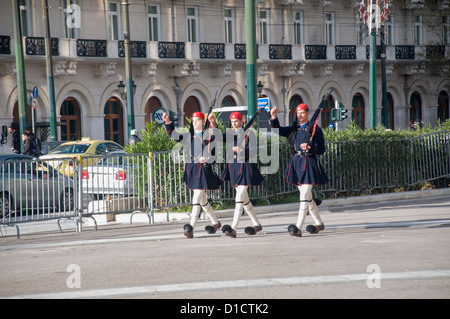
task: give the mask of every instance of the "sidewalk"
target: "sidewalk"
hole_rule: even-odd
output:
[[[443,197],[450,197],[450,188],[406,192],[392,193],[367,196],[363,196],[324,200],[319,207],[319,211],[325,212],[331,208],[352,206],[357,205],[369,205],[374,203],[409,200],[422,198]],[[107,214],[102,214],[94,215],[95,220],[99,228],[106,225],[142,225],[149,224],[149,215],[142,213],[122,213],[115,215],[115,221],[107,221]],[[40,233],[41,232],[60,232],[56,220],[50,220],[46,221],[30,222],[18,224],[20,235]],[[299,203],[291,203],[289,204],[272,205],[255,207],[256,214],[277,214],[282,215],[298,213]],[[154,215],[154,222],[161,224],[168,224],[176,222],[187,221],[190,219],[190,212],[169,213],[163,212],[156,212]],[[62,230],[74,231],[76,228],[76,221],[72,220],[60,219],[60,225]],[[17,236],[16,227],[10,226],[4,226],[0,228],[0,236]],[[216,215],[220,218],[229,218],[233,217],[234,209],[216,211]],[[85,217],[83,220],[83,228],[95,226],[94,219]],[[203,219],[206,214],[202,214]]]
[[[324,200],[319,207],[319,211],[322,210],[334,207],[341,207],[355,205],[360,205],[383,202],[415,199],[445,196],[450,196],[450,188],[444,188],[440,189],[426,190],[407,192],[391,193],[375,195],[351,197],[335,199]],[[294,203],[262,206],[255,207],[256,214],[279,213],[283,214],[290,213],[296,213],[299,208],[299,202]],[[190,220],[190,212],[169,213],[169,221],[180,221],[185,219]],[[124,214],[118,214],[115,216],[116,222],[123,223],[129,223],[130,221],[131,214],[126,213]],[[233,217],[234,209],[229,209],[225,210],[214,211],[218,217]],[[141,222],[139,223],[148,222],[148,217],[144,214],[135,214],[133,217],[133,223]],[[167,213],[155,213],[155,222],[167,222]],[[99,220],[96,215],[96,220],[99,225]],[[102,216],[104,220],[107,218]]]

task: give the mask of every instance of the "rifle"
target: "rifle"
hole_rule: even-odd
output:
[[[333,88],[326,94],[325,94],[320,103],[317,110],[315,112],[311,118],[308,126],[306,130],[307,134],[303,142],[303,143],[307,143],[310,147],[310,144],[315,133],[316,128],[319,117],[320,114],[324,105],[329,98],[331,94],[334,89]]]
[[[247,129],[252,127],[257,117],[267,105],[267,103],[262,107],[258,108],[257,112],[254,115],[247,124],[244,128],[244,131],[248,130]]]
[[[244,140],[243,146],[244,148],[248,140],[250,131],[246,131],[249,129],[253,126],[257,117],[264,109],[267,105],[267,103],[262,107],[258,108],[257,112],[254,115],[246,125],[243,129],[244,133],[245,132],[247,132],[246,134]]]

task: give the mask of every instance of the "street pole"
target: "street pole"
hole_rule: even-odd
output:
[[[386,51],[385,38],[384,25],[381,25],[380,30],[381,53],[381,72],[382,92],[382,108],[383,120],[383,124],[385,128],[390,129],[390,122],[388,118],[387,96],[386,77]]]
[[[369,85],[369,121],[369,125],[372,129],[376,127],[376,18],[376,8],[377,0],[372,0],[372,4],[370,9],[371,17],[370,15],[371,22],[370,27],[370,52]]]
[[[248,105],[248,121],[255,115],[256,111],[257,100],[256,79],[256,37],[255,0],[245,0],[245,17],[246,39],[246,53],[247,75],[247,83]]]
[[[43,22],[45,29],[45,45],[46,67],[47,79],[49,94],[50,125],[50,131],[51,141],[58,141],[57,134],[56,108],[55,97],[53,70],[52,58],[51,49],[51,43],[50,28],[48,16],[48,0],[42,0],[43,18]]]
[[[134,98],[132,72],[131,56],[130,43],[130,36],[129,13],[129,5],[128,0],[123,0],[122,5],[124,25],[123,27],[124,37],[125,63],[126,80],[127,100],[128,131],[128,136],[131,136],[131,130],[135,129],[134,103]]]
[[[21,25],[19,1],[17,0],[12,0],[12,6],[13,22],[15,45],[16,72],[17,80],[18,99],[19,115],[19,131],[21,136],[26,128],[27,112],[26,106],[27,102],[26,78],[25,73],[24,57],[22,37],[22,32]],[[21,147],[23,151],[23,142],[20,137]]]

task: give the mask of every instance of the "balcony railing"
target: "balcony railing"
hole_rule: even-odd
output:
[[[291,60],[292,58],[292,45],[269,45],[269,57],[270,59],[274,59]]]
[[[246,44],[203,43],[131,41],[131,57],[152,60],[176,59],[185,60],[201,60],[214,59],[241,62],[246,59]],[[273,60],[297,61],[314,60],[330,62],[348,60],[356,62],[363,62],[370,58],[370,46],[338,45],[333,46],[321,45],[313,45],[269,44],[267,45],[257,45],[257,58],[264,61]],[[84,39],[64,39],[52,38],[52,55],[71,58],[76,57],[122,58],[124,55],[124,41],[115,41]],[[416,60],[441,60],[449,57],[450,47],[438,45],[420,46],[406,45],[386,46],[386,57],[387,61]],[[45,55],[45,42],[43,37],[24,37],[25,53],[29,56],[40,56]],[[11,55],[14,51],[10,43],[14,40],[9,36],[0,36],[0,55]],[[381,46],[377,45],[376,50],[376,58],[381,59]]]
[[[107,41],[105,40],[93,40],[77,39],[76,44],[76,48],[77,56],[84,57],[107,57],[107,51],[106,49],[107,45]]]
[[[217,43],[200,43],[200,58],[203,59],[225,59],[225,44]]]
[[[395,46],[395,58],[400,60],[407,59],[415,59],[415,47],[413,46]]]
[[[183,42],[158,42],[158,54],[159,58],[173,58],[184,59],[185,57],[185,43]]]
[[[25,40],[25,51],[27,55],[45,55],[45,38],[41,37],[26,37]],[[51,55],[54,56],[58,56],[59,54],[59,39],[57,38],[51,38]]]
[[[146,42],[144,41],[131,41],[130,45],[131,57],[136,58],[145,58],[147,57],[146,46]],[[124,41],[118,41],[118,56],[121,57],[125,57],[125,50]]]
[[[325,45],[305,45],[305,58],[308,60],[326,60],[327,58],[327,46]]]
[[[376,59],[381,59],[381,55],[382,49],[380,45],[377,45],[376,47],[376,51],[375,56],[376,54]],[[370,58],[370,47],[368,44],[366,47],[366,59],[369,60]]]
[[[352,60],[356,59],[356,46],[354,45],[336,45],[335,48],[335,56],[336,60]]]
[[[426,58],[432,60],[438,60],[445,59],[445,46],[440,46],[434,45],[432,46],[427,46],[426,49]]]

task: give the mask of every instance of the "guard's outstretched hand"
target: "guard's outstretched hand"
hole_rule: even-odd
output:
[[[274,120],[277,116],[278,111],[276,106],[274,106],[270,111],[271,119]]]

